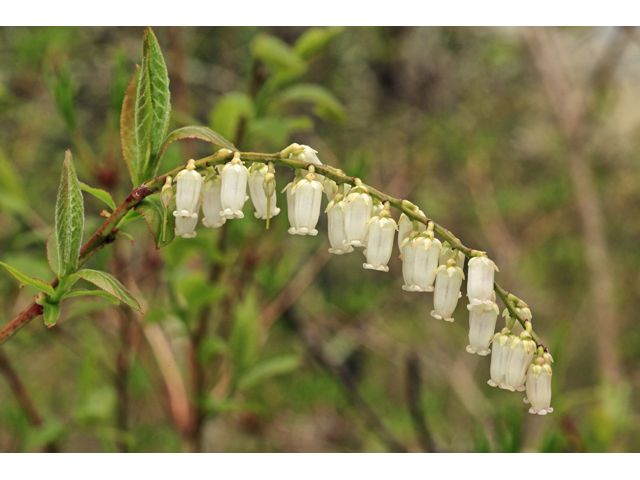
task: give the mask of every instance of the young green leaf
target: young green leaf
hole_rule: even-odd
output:
[[[221,135],[207,127],[197,126],[187,126],[176,130],[167,136],[158,154],[157,162],[159,163],[159,161],[169,145],[174,141],[183,139],[192,138],[206,141],[233,151],[238,151],[238,149],[229,141]]]
[[[138,302],[122,284],[113,276],[105,272],[87,269],[84,269],[76,272],[79,277],[92,283],[106,292],[112,295],[118,299],[136,310],[142,312]]]
[[[151,156],[149,160],[154,160],[160,150],[166,135],[168,128],[170,112],[170,100],[169,79],[167,70],[160,47],[152,29],[148,27],[145,32],[143,42],[143,51],[142,70],[148,70],[151,104],[153,113],[150,134],[150,140]],[[143,181],[154,177],[159,164],[155,163],[147,166],[144,170]]]
[[[288,72],[295,72],[299,74],[303,73],[306,68],[306,63],[294,52],[292,48],[279,38],[265,34],[259,34],[254,39],[251,46],[253,56],[261,60],[276,71],[281,73]]]
[[[30,277],[21,272],[15,268],[8,265],[6,263],[0,262],[0,265],[4,267],[11,275],[22,283],[32,285],[44,292],[50,295],[54,295],[55,291],[51,285],[39,279]]]
[[[57,237],[55,231],[48,235],[46,247],[47,251],[47,258],[49,265],[53,272],[59,275],[59,263],[58,254]]]
[[[63,299],[80,296],[100,296],[108,299],[112,301],[115,305],[119,305],[119,301],[116,297],[105,291],[101,290],[84,290],[78,289],[76,290],[70,290],[64,294]]]
[[[60,305],[56,303],[55,304],[46,302],[44,302],[43,308],[43,312],[44,320],[45,324],[50,327],[55,325],[60,315]]]
[[[275,100],[275,104],[281,106],[287,104],[299,102],[311,102],[314,106],[314,111],[319,117],[329,121],[343,121],[346,116],[345,110],[343,106],[335,96],[328,90],[320,85],[310,84],[299,84],[290,87],[280,93]]]
[[[104,190],[92,187],[91,187],[83,182],[79,182],[81,190],[86,192],[90,194],[99,199],[109,206],[112,210],[116,210],[116,206],[110,194]]]
[[[167,222],[164,241],[162,239],[162,226],[164,219],[164,211],[157,197],[147,197],[140,202],[134,209],[144,217],[156,243],[156,249],[160,249],[171,243],[175,237],[175,218],[171,211],[167,216]]]
[[[253,118],[255,114],[253,100],[249,95],[243,92],[232,92],[222,97],[217,103],[211,114],[209,124],[213,130],[228,138],[235,139],[238,132],[238,127],[243,119]]]
[[[302,359],[299,355],[289,354],[267,359],[253,366],[244,374],[239,382],[239,389],[247,389],[257,384],[274,376],[290,373],[299,367]]]
[[[66,277],[77,269],[79,253],[81,247],[84,224],[84,210],[83,199],[72,158],[71,152],[67,150],[64,161],[56,205],[56,215],[55,219],[59,268],[59,277]]]
[[[135,123],[136,139],[138,151],[138,179],[141,183],[147,180],[147,174],[151,152],[151,132],[153,121],[153,108],[151,96],[151,83],[148,65],[146,69],[143,60],[143,66],[141,67],[136,94],[135,115]]]
[[[136,102],[138,85],[141,71],[140,67],[136,66],[134,73],[126,90],[121,112],[120,123],[120,134],[123,153],[132,181],[135,186],[139,185],[140,160],[138,150],[138,139],[136,127]]]
[[[326,48],[328,44],[345,29],[342,27],[335,26],[333,27],[324,28],[318,27],[312,27],[305,31],[295,43],[294,50],[303,60],[308,60],[316,55]]]

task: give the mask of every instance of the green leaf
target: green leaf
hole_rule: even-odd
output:
[[[253,101],[250,96],[242,92],[231,92],[220,99],[217,103],[211,114],[209,123],[212,129],[227,138],[235,139],[238,134],[238,130],[241,120],[251,118],[255,116]]]
[[[86,192],[90,194],[99,199],[109,206],[112,210],[116,210],[116,206],[110,194],[104,190],[92,187],[91,187],[83,182],[79,182],[81,190]]]
[[[300,74],[304,72],[306,68],[306,64],[294,51],[291,47],[282,40],[276,37],[265,34],[259,34],[254,39],[251,46],[253,56],[261,60],[279,73],[285,73],[294,72]]]
[[[144,198],[135,208],[135,211],[139,212],[144,218],[154,238],[156,245],[156,249],[160,249],[170,244],[175,237],[175,218],[171,211],[167,211],[167,221],[164,241],[162,238],[162,230],[165,210],[163,209],[157,196]]]
[[[125,216],[121,219],[117,226],[118,230],[122,228],[130,222],[142,217],[142,215],[134,210],[129,210]]]
[[[233,151],[239,151],[234,145],[221,135],[207,127],[197,126],[187,126],[174,131],[168,136],[166,138],[158,154],[157,163],[159,161],[169,145],[174,141],[189,138],[193,138],[209,142]]]
[[[255,385],[274,376],[286,374],[291,372],[298,368],[301,364],[302,360],[301,356],[289,354],[268,359],[261,362],[249,369],[241,379],[239,383],[239,388],[246,389]]]
[[[63,297],[64,299],[73,297],[82,296],[98,296],[106,298],[112,301],[115,305],[119,305],[119,299],[107,292],[102,290],[86,290],[78,289],[76,290],[71,290],[65,293]]]
[[[326,28],[316,27],[310,28],[304,32],[296,42],[294,48],[295,53],[304,60],[308,60],[324,50],[330,42],[344,31],[343,27],[334,26]]]
[[[232,362],[234,366],[234,371],[238,379],[257,358],[258,352],[259,316],[259,311],[254,291],[249,291],[242,302],[236,308],[234,314],[234,322],[229,344]]]
[[[139,157],[138,146],[138,139],[136,127],[136,101],[138,85],[141,71],[140,67],[136,66],[134,73],[126,90],[121,112],[120,123],[120,134],[123,153],[134,186],[139,186],[139,174],[141,161]]]
[[[345,109],[336,97],[328,90],[320,85],[310,84],[299,84],[290,87],[282,91],[275,100],[275,105],[282,107],[287,104],[299,102],[311,102],[314,106],[314,112],[321,118],[331,121],[343,121],[346,117]]]
[[[55,303],[56,304],[44,302],[43,309],[44,323],[50,327],[55,325],[60,315],[60,311],[61,309],[59,304]]]
[[[143,42],[143,50],[142,71],[148,71],[151,107],[152,107],[152,116],[150,132],[150,156],[149,160],[154,162],[144,165],[142,180],[146,181],[154,177],[158,168],[157,155],[161,149],[168,129],[171,106],[170,101],[169,79],[167,70],[160,47],[152,29],[148,27],[145,32]]]
[[[47,253],[47,258],[49,265],[53,272],[59,275],[59,263],[58,254],[57,237],[54,231],[48,236],[46,245]]]
[[[67,150],[64,160],[56,205],[56,215],[55,220],[59,266],[59,276],[63,278],[72,273],[77,269],[79,253],[81,248],[84,225],[84,210],[83,199],[72,158],[71,152]]]
[[[149,69],[143,66],[141,68],[137,86],[135,110],[135,122],[136,140],[138,151],[138,179],[140,183],[146,181],[146,172],[149,167],[149,160],[151,153],[151,132],[153,121],[153,108],[151,94],[151,83]]]
[[[15,268],[8,265],[6,263],[0,262],[0,265],[4,267],[11,275],[22,283],[32,285],[44,292],[50,295],[54,295],[55,291],[51,285],[39,279],[30,277],[21,272]]]
[[[114,277],[106,272],[88,269],[84,269],[76,272],[79,277],[92,283],[131,307],[140,312],[142,311],[139,304],[137,301],[123,285]]]

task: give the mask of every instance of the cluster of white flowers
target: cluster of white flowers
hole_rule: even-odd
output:
[[[433,318],[451,322],[461,294],[465,256],[446,241],[442,243],[434,237],[434,222],[421,223],[402,214],[397,224],[391,216],[389,203],[372,198],[366,186],[356,177],[354,187],[336,182],[316,173],[314,165],[322,165],[314,150],[307,146],[294,144],[287,149],[290,158],[304,162],[309,170],[297,170],[296,177],[281,191],[286,193],[290,234],[316,236],[321,209],[322,193],[326,193],[329,202],[327,207],[329,252],[338,255],[350,253],[356,248],[364,248],[364,268],[387,272],[397,230],[404,283],[402,289],[408,292],[433,292]],[[482,252],[473,251],[468,266],[467,296],[469,301],[469,344],[466,352],[485,356],[492,352],[489,345],[493,344],[489,385],[512,391],[526,391],[531,413],[544,414],[551,412],[551,356],[536,345],[531,334],[531,311],[520,299],[514,302],[516,312],[526,320],[527,329],[517,336],[508,327],[494,335],[499,311],[494,290],[495,263]],[[188,238],[194,237],[201,202],[204,214],[203,225],[212,228],[221,227],[228,219],[242,218],[248,184],[256,217],[267,220],[281,212],[276,206],[275,180],[272,164],[255,163],[247,170],[236,153],[232,161],[221,167],[219,175],[212,166],[204,179],[196,170],[193,160],[176,176],[176,234]],[[426,219],[422,211],[415,208],[415,213]],[[510,318],[505,309],[508,326]]]

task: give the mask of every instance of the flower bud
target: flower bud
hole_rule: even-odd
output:
[[[220,214],[227,219],[240,218],[245,218],[242,209],[247,198],[246,194],[248,178],[249,174],[247,169],[242,163],[238,155],[235,155],[233,160],[225,165],[221,170],[221,179],[222,183],[221,192],[221,206],[222,210]]]
[[[552,394],[551,390],[552,370],[549,362],[550,356],[546,358],[543,356],[536,359],[534,363],[529,366],[527,375],[526,386],[526,397],[524,400],[525,403],[530,403],[531,407],[528,412],[532,414],[545,415],[554,411],[550,406],[551,398]]]
[[[381,215],[374,216],[368,223],[368,236],[366,249],[364,251],[367,261],[363,265],[365,269],[370,269],[387,272],[389,269],[387,265],[392,254],[394,236],[397,228],[395,221],[389,216],[389,212],[383,208]]]
[[[160,198],[161,196],[161,203],[164,210],[168,209],[173,199],[172,180],[171,176],[166,176],[165,184],[162,188]]]
[[[174,216],[191,217],[197,220],[200,201],[200,193],[202,185],[202,177],[195,169],[195,164],[194,160],[189,160],[187,168],[178,173],[176,180],[177,184],[176,199],[176,211],[174,211]]]
[[[470,259],[468,267],[467,295],[469,299],[471,308],[475,308],[480,313],[487,308],[491,308],[493,304],[492,298],[494,293],[494,274],[497,269],[494,262],[485,256],[477,256]]]
[[[516,338],[510,331],[508,328],[504,328],[500,333],[496,333],[492,340],[492,346],[490,372],[491,379],[487,382],[490,386],[495,387],[506,388],[506,377],[507,367],[511,350],[510,348],[512,343]]]
[[[491,306],[480,311],[476,308],[472,308],[472,304],[467,306],[470,312],[469,319],[470,328],[469,331],[469,340],[470,344],[466,347],[466,351],[470,353],[476,353],[482,356],[488,355],[491,351],[489,346],[494,335],[497,318],[499,311],[497,304],[495,302],[495,292],[492,298]]]
[[[346,241],[350,245],[364,248],[368,231],[368,223],[372,216],[373,203],[371,198],[364,187],[354,187],[346,198],[345,215],[345,229]]]
[[[306,145],[301,145],[293,144],[298,146],[290,153],[289,158],[296,160],[301,161],[307,164],[322,165],[322,163],[317,156],[317,151],[313,150],[313,149]],[[323,183],[326,178],[322,175],[316,174],[315,178],[318,182]]]
[[[268,167],[264,164],[255,162],[249,170],[249,181],[248,181],[251,200],[256,210],[254,214],[256,218],[266,219],[267,216],[272,217],[276,216],[281,211],[276,205],[277,198],[275,192],[275,179],[274,174],[268,171]],[[267,191],[270,192],[269,210],[267,207]]]
[[[200,208],[199,203],[193,215],[184,217],[182,216],[176,216],[175,221],[175,234],[183,237],[184,238],[192,238],[196,237],[197,233],[195,229],[198,219],[198,213]]]
[[[524,391],[526,376],[528,368],[531,363],[536,352],[536,345],[527,331],[523,331],[518,338],[517,336],[513,341],[510,348],[511,352],[508,359],[505,381],[505,388],[512,391]]]
[[[202,204],[203,216],[202,223],[205,227],[212,228],[217,228],[226,223],[226,217],[222,215],[221,190],[222,192],[222,181],[220,176],[213,174],[214,175],[209,175],[205,178],[201,194],[202,198]]]
[[[452,315],[455,310],[460,295],[460,289],[464,275],[461,267],[457,266],[452,258],[448,263],[437,268],[436,275],[434,297],[434,309],[430,314],[437,319],[443,319],[450,322],[454,321]]]
[[[314,236],[318,233],[315,228],[319,219],[322,194],[322,184],[316,180],[314,173],[309,173],[306,177],[295,184],[291,189],[291,193],[293,198],[295,218],[294,219],[294,232],[290,228],[289,233],[301,235],[310,235]]]
[[[406,214],[402,213],[399,220],[398,225],[398,246],[399,250],[406,237],[407,239],[413,230],[413,222]],[[418,224],[418,232],[420,233],[426,230],[426,225],[420,222]],[[423,215],[425,214],[422,211],[419,212]]]
[[[328,252],[335,254],[343,254],[353,252],[353,247],[346,244],[346,240],[344,228],[345,222],[345,202],[342,194],[337,194],[327,207],[326,211],[328,218],[328,236],[331,246]]]

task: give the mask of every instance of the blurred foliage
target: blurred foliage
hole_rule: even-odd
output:
[[[19,379],[38,417],[36,422],[12,388],[5,371],[0,380],[0,451],[385,451],[394,449],[390,437],[413,452],[425,449],[407,404],[405,366],[409,353],[417,353],[420,364],[419,404],[436,447],[443,451],[511,452],[637,451],[639,447],[640,333],[639,290],[640,116],[636,100],[640,74],[638,31],[632,31],[613,77],[597,91],[588,150],[611,251],[620,336],[621,379],[604,378],[594,346],[599,330],[588,293],[591,271],[576,210],[578,201],[567,157],[570,148],[552,119],[552,111],[520,30],[501,28],[223,28],[156,28],[169,73],[172,107],[169,131],[192,124],[207,125],[246,151],[276,152],[294,141],[318,149],[320,159],[394,196],[409,198],[468,245],[488,252],[500,267],[499,282],[531,305],[535,327],[555,356],[553,414],[543,417],[529,415],[521,395],[488,388],[489,358],[467,355],[466,308],[461,301],[453,325],[432,320],[429,296],[403,292],[400,261],[392,260],[388,274],[363,270],[360,253],[328,258],[326,237],[290,237],[285,207],[266,231],[247,201],[244,220],[232,220],[216,231],[199,227],[196,239],[177,238],[159,252],[142,216],[157,230],[157,200],[129,215],[121,237],[90,260],[85,268],[109,271],[137,296],[145,315],[99,297],[66,299],[57,327],[45,329],[40,316],[0,349]],[[51,281],[45,244],[53,229],[56,194],[65,150],[71,148],[84,192],[86,240],[102,223],[101,212],[124,199],[131,187],[119,139],[119,116],[127,84],[142,54],[142,28],[1,28],[0,33],[0,260],[35,278]],[[610,40],[627,30],[574,28],[557,31],[572,71],[583,90]],[[3,273],[0,277],[1,322],[6,323],[28,303],[36,290]],[[212,153],[212,144],[183,139],[168,146],[159,172]],[[292,172],[277,169],[279,190],[291,180]]]

